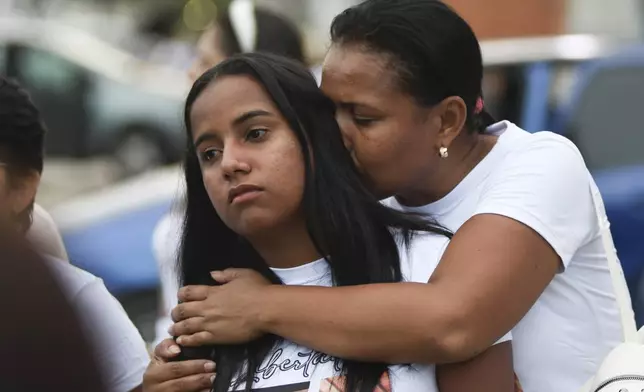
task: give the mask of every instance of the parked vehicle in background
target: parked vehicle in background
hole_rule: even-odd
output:
[[[644,113],[639,107],[644,99],[644,58],[626,63],[615,53],[619,45],[591,36],[562,36],[564,37],[520,39],[484,42],[482,46],[486,68],[484,86],[485,105],[496,118],[506,118],[531,131],[549,129],[566,135],[575,141],[586,158],[604,198],[616,245],[625,271],[640,323],[644,322],[644,242],[639,237],[644,231],[644,169],[637,166],[644,163],[644,122],[638,120]],[[156,312],[155,288],[158,283],[158,270],[151,249],[152,231],[159,219],[173,204],[173,198],[181,192],[181,174],[178,168],[173,167],[140,177],[93,195],[79,198],[51,210],[62,231],[72,262],[102,277],[110,289],[123,301],[134,320],[149,320]],[[133,305],[130,298],[145,298],[145,306]],[[147,338],[152,332],[148,322],[143,332]],[[82,219],[72,217],[80,210],[84,211]],[[148,296],[131,296],[127,293],[148,293]],[[619,91],[627,91],[618,99],[613,97]],[[611,123],[619,124],[620,129],[615,130]],[[615,116],[621,116],[619,120],[612,121]]]
[[[121,165],[125,174],[134,174],[159,165],[178,161],[184,146],[181,117],[183,99],[189,86],[183,73],[156,65],[146,63],[85,32],[45,20],[13,16],[0,19],[0,72],[16,79],[29,90],[49,129],[46,147],[47,157],[84,158],[105,155],[115,158]]]

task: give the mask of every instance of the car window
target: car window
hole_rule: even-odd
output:
[[[89,122],[88,118],[89,112],[88,100],[92,95],[90,74],[82,67],[63,58],[52,52],[38,48],[16,44],[9,46],[8,55],[8,66],[7,73],[12,77],[17,79],[30,94],[33,101],[40,110],[43,120],[47,125],[49,132],[46,144],[46,151],[51,156],[79,156],[83,154],[86,144],[86,138]]]
[[[636,66],[605,68],[592,75],[578,102],[577,108],[573,108],[566,132],[577,145],[584,156],[590,169],[607,169],[627,165],[644,164],[644,111],[641,106],[644,101],[644,63]]]
[[[40,89],[59,92],[63,93],[78,82],[82,75],[82,69],[74,64],[54,54],[39,49],[31,48],[21,48],[16,64],[20,73],[20,78],[27,86],[36,86]]]

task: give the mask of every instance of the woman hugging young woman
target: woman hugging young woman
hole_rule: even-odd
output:
[[[244,259],[216,251],[218,243],[246,244],[212,231],[202,233],[202,241],[213,245],[213,252],[189,253],[198,248],[187,241],[194,224],[187,220],[181,265],[202,263],[215,273],[184,280],[170,333],[185,347],[265,342],[271,348],[275,336],[341,360],[342,366],[367,367],[370,376],[348,368],[349,391],[363,391],[352,382],[361,374],[373,390],[375,375],[388,364],[424,364],[399,369],[436,365],[438,388],[444,392],[454,378],[459,384],[456,390],[480,390],[491,373],[502,372],[490,381],[493,389],[513,388],[510,358],[525,391],[576,391],[594,374],[607,353],[623,339],[619,315],[601,234],[608,224],[606,216],[597,217],[592,197],[599,194],[576,147],[563,137],[547,132],[529,133],[506,121],[495,123],[486,111],[480,90],[483,73],[480,45],[468,24],[449,7],[439,0],[367,0],[338,14],[331,27],[331,44],[323,66],[321,90],[333,101],[343,143],[356,166],[362,188],[394,209],[431,217],[443,226],[429,225],[434,232],[446,227],[455,234],[449,243],[436,234],[419,235],[400,254],[400,280],[379,237],[365,237],[370,231],[363,220],[394,216],[387,210],[368,211],[351,205],[341,219],[332,212],[345,206],[336,200],[304,221],[318,252],[309,261],[319,256],[331,271],[326,285],[300,277],[280,286],[261,264],[244,265]],[[317,177],[318,165],[328,164],[329,138],[339,137],[334,123],[324,124],[325,138],[303,139],[305,165],[311,165],[313,176],[305,179],[331,193],[332,185]],[[302,88],[261,79],[266,92],[274,92],[279,85],[293,107],[323,113],[326,105],[287,93]],[[329,238],[359,246],[354,236],[368,238],[369,253],[335,255]],[[150,381],[165,367],[161,358],[169,359],[181,350],[170,340],[157,346],[157,362],[147,370]],[[213,115],[216,106],[242,107],[243,101],[231,102],[240,85],[221,94],[220,102],[205,89],[196,102],[210,95]],[[184,372],[207,381],[203,369],[190,368],[189,360],[169,377],[174,382],[185,382]],[[378,219],[395,237],[424,230]],[[298,173],[293,163],[288,168],[276,169],[274,182],[282,190],[286,178]],[[393,391],[427,390],[402,387],[394,365],[388,373]],[[351,224],[348,232],[323,233],[324,222]],[[242,193],[241,200],[259,204],[266,194],[259,190]],[[271,265],[271,254],[258,252],[274,274],[295,264]],[[301,119],[295,124],[310,133],[323,122],[310,125]],[[218,377],[237,373],[218,362]],[[237,161],[238,171],[252,173],[253,167],[247,162]],[[388,281],[372,275],[376,271],[394,273]],[[310,212],[306,185],[301,211]],[[211,167],[201,164],[207,189]],[[250,368],[264,371],[261,354]],[[289,371],[295,362],[265,369]],[[289,234],[289,244],[305,244],[294,234]],[[242,237],[246,225],[229,226]],[[413,273],[419,267],[431,269],[425,275]],[[271,247],[280,245],[274,237],[266,236]],[[315,204],[328,200],[328,195],[314,197]],[[286,70],[276,65],[272,78]],[[193,106],[190,120],[195,121],[198,105]],[[370,282],[358,281],[353,274],[364,275]],[[216,78],[212,92],[226,80]],[[346,276],[340,271],[348,265],[354,266]],[[332,181],[346,178],[338,170]],[[227,212],[215,209],[226,223]],[[475,373],[475,383],[462,386]],[[506,339],[512,333],[512,353]],[[256,133],[259,140],[272,133]],[[282,152],[273,161],[287,159]],[[217,207],[212,190],[209,199]],[[213,279],[221,285],[210,288]],[[334,156],[331,163],[343,162]]]

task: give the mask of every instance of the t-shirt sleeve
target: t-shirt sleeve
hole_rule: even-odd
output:
[[[77,311],[83,322],[88,337],[95,347],[95,354],[99,365],[103,371],[108,391],[113,392],[128,392],[141,384],[144,372],[150,360],[145,343],[137,329],[131,321],[119,302],[110,294],[100,279],[96,279],[82,288],[76,295],[74,299]]]
[[[419,234],[413,241],[410,248],[401,259],[401,264],[403,275],[408,282],[427,283],[429,279],[438,265],[449,243],[449,239],[441,235],[427,234]],[[509,332],[494,344],[497,344],[512,340],[512,334]]]
[[[481,214],[497,214],[511,218],[530,227],[545,239],[560,257],[563,268],[567,267],[576,251],[589,239],[593,229],[597,225],[593,223],[595,216],[590,189],[590,175],[578,150],[571,142],[559,136],[549,134],[530,136],[537,138],[508,155],[503,167],[487,181],[474,215]]]

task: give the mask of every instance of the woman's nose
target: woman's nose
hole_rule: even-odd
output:
[[[224,176],[229,179],[236,176],[251,173],[251,167],[242,156],[234,152],[229,150],[225,150],[222,157],[221,166]]]

